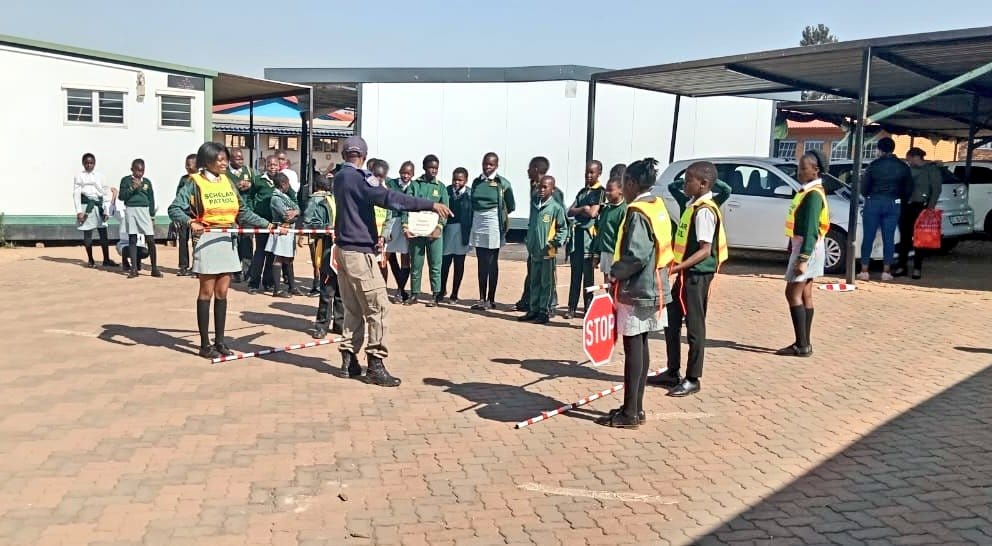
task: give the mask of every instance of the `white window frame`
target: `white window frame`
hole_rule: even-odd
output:
[[[156,117],[156,123],[159,130],[180,131],[191,132],[196,129],[196,117],[195,112],[196,108],[197,94],[178,90],[159,90],[155,93],[157,102]],[[162,109],[163,105],[162,100],[165,97],[190,98],[190,126],[175,126],[162,124]]]
[[[830,153],[829,160],[846,160],[850,158],[850,151],[847,139],[840,139],[842,140],[830,141]],[[843,155],[835,154],[836,150],[843,150]]]
[[[822,152],[825,141],[823,140],[804,140],[804,153],[813,149],[817,151]],[[816,144],[816,148],[811,148],[809,144]]]
[[[864,160],[873,160],[879,157],[878,143],[878,139],[873,139],[863,142],[863,148],[862,152]]]
[[[788,139],[784,139],[778,141],[775,152],[775,157],[780,159],[795,160],[798,147],[798,143],[796,140]],[[788,144],[792,144],[792,155],[789,157],[783,157],[780,152],[782,146]]]
[[[117,128],[127,128],[130,115],[128,103],[128,90],[124,88],[119,88],[103,86],[98,87],[88,84],[62,84],[62,117],[63,125],[74,126]],[[68,102],[68,95],[70,90],[87,91],[91,93],[91,103],[92,121],[77,121],[69,119]],[[100,122],[100,111],[99,96],[101,92],[121,93],[122,97],[122,123]]]

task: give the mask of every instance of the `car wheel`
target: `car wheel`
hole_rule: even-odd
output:
[[[847,254],[846,242],[847,236],[845,232],[836,227],[831,227],[825,236],[824,240],[825,254],[825,265],[824,269],[825,273],[833,275],[843,273],[846,265],[846,252]]]

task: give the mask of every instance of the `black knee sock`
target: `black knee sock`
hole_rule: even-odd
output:
[[[499,268],[498,264],[499,254],[499,250],[495,248],[492,253],[490,268],[487,299],[490,302],[494,302],[499,278]]]
[[[199,330],[201,341],[201,347],[206,347],[210,345],[209,334],[209,324],[210,300],[197,299],[196,306],[198,331]]]
[[[224,334],[226,323],[227,303],[226,299],[214,298],[214,305],[215,337],[215,343],[224,343]]]
[[[795,336],[795,342],[798,347],[803,348],[808,345],[807,338],[805,333],[806,327],[806,311],[805,307],[801,305],[791,306],[789,307],[790,313],[793,324]]]
[[[639,336],[642,346],[642,362],[641,375],[639,376],[637,402],[637,407],[638,415],[643,409],[643,401],[647,375],[650,369],[650,355],[648,343],[648,333],[644,333]]]
[[[404,267],[400,269],[400,275],[397,280],[398,287],[401,292],[406,292],[406,287],[411,275],[411,267]]]
[[[146,245],[148,249],[151,265],[152,271],[157,271],[157,256],[156,247],[153,236],[146,236]]]
[[[457,255],[453,257],[454,270],[454,274],[451,295],[452,297],[457,299],[460,290],[460,286],[462,282],[464,275],[465,255]]]
[[[109,251],[108,244],[108,232],[107,228],[98,228],[98,232],[100,236],[100,241],[103,257],[103,261],[106,262],[110,261]]]
[[[290,292],[295,291],[296,287],[295,275],[295,271],[293,262],[283,262],[283,268],[284,274],[288,280],[288,285]]]
[[[388,259],[388,263],[393,276],[397,283],[397,287],[399,288],[399,284],[400,274],[401,269],[398,257],[396,253],[390,253]]]
[[[137,235],[133,234],[128,236],[128,246],[129,256],[131,263],[131,270],[136,272],[137,270],[138,259],[137,256],[138,252],[137,247]]]
[[[629,418],[636,419],[639,406],[637,398],[640,392],[638,382],[643,368],[643,346],[640,336],[623,336],[623,343],[625,356],[624,371],[624,392],[623,413]]]
[[[83,242],[89,264],[94,262],[92,250],[92,230],[84,231],[84,237]]]
[[[808,306],[805,310],[805,333],[807,345],[811,345],[811,329],[813,321],[814,312],[814,308]]]
[[[488,291],[489,272],[488,267],[488,249],[477,249],[477,273],[479,289],[479,297],[480,301],[485,301]]]

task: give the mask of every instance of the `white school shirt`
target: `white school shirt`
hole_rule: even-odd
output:
[[[713,243],[716,226],[716,217],[712,210],[705,208],[699,208],[695,215],[695,232],[697,241],[701,243]],[[694,198],[689,200],[687,204],[687,208],[698,200],[713,200],[713,192],[708,192],[698,199]]]
[[[290,168],[287,168],[281,171],[282,174],[286,175],[289,180],[290,186],[294,192],[298,192],[300,188],[300,183],[298,174]]]
[[[99,198],[104,201],[107,191],[103,184],[102,177],[96,172],[87,172],[83,171],[75,175],[73,181],[73,192],[74,206],[76,213],[84,213],[86,209],[81,202],[82,194],[92,199]]]

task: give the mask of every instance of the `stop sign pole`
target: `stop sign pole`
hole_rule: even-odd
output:
[[[607,292],[595,296],[590,302],[583,321],[583,351],[590,361],[596,366],[601,366],[610,362],[616,345],[616,319],[613,299]]]

